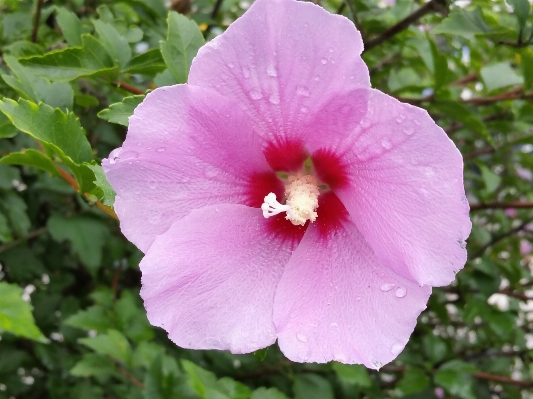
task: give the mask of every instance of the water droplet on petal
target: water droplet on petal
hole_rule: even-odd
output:
[[[242,71],[243,75],[245,79],[251,78],[250,77],[250,72],[248,68],[244,67],[243,66]]]
[[[251,90],[249,94],[252,99],[257,100],[261,99],[263,97],[262,93],[256,90]]]
[[[267,74],[272,77],[276,77],[277,76],[277,72],[274,66],[273,65],[269,65],[266,70]]]
[[[300,112],[307,113],[308,111],[308,107],[306,106],[302,106],[300,110],[302,111]]]
[[[276,105],[280,103],[279,95],[276,93],[274,93],[270,95],[269,100],[272,104]]]
[[[407,127],[403,129],[403,131],[406,135],[410,135],[414,133],[414,128],[411,127]]]
[[[230,68],[233,68],[235,66],[231,63],[229,63],[226,65]]]
[[[319,81],[320,79],[320,78],[317,74],[314,78],[315,81]]]
[[[350,79],[352,79],[353,81],[354,77],[353,74],[352,76],[351,74]]]
[[[420,121],[416,119],[413,120],[413,121],[416,125],[420,125]]]
[[[356,297],[356,301],[359,301],[357,302],[361,301],[362,298],[360,297]]]
[[[297,334],[297,339],[301,342],[306,343],[307,341],[307,337],[303,334]]]
[[[405,120],[405,116],[400,114],[400,115],[397,116],[396,121],[397,123],[401,123]]]
[[[330,328],[333,329],[338,329],[338,324],[334,322],[330,324]]]
[[[407,292],[405,287],[401,286],[398,286],[395,292],[396,297],[401,298],[405,297],[406,293]]]
[[[135,187],[133,191],[135,194],[139,194],[141,193],[141,189],[139,187]]]
[[[326,60],[328,59],[323,58],[322,60],[321,58],[321,63],[325,65],[325,63],[326,65],[328,61]]]
[[[392,146],[391,142],[385,138],[381,140],[381,145],[386,149],[390,149]]]
[[[333,54],[334,50],[333,48],[329,48],[328,50],[331,54],[332,52]]]
[[[393,344],[390,350],[392,354],[396,356],[397,355],[401,353],[404,347],[405,346],[399,343],[394,343],[396,344]]]
[[[297,94],[301,95],[306,97],[310,95],[310,92],[308,88],[303,86],[298,86],[297,89]]]
[[[148,188],[154,189],[158,186],[157,185],[156,181],[149,181],[148,186],[150,187]]]
[[[160,152],[160,153],[165,151],[166,148],[164,147],[160,147],[156,149],[156,152]]]
[[[375,369],[379,371],[380,368],[382,367],[382,363],[378,361],[373,361],[372,364]]]
[[[387,292],[393,289],[395,285],[396,284],[382,284],[380,288],[382,292]]]

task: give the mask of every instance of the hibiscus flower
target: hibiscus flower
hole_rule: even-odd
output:
[[[150,322],[165,329],[172,341],[184,348],[229,350],[234,353],[249,353],[277,342],[283,353],[293,361],[360,363],[374,369],[394,359],[404,348],[434,286],[448,285],[466,261],[465,242],[471,227],[462,179],[462,158],[455,145],[424,111],[370,88],[369,72],[360,55],[364,47],[359,33],[347,18],[330,14],[314,4],[287,0],[258,0],[228,30],[201,48],[191,67],[188,84],[160,88],[150,93],[132,115],[125,143],[102,162],[105,172],[117,194],[115,206],[124,235],[143,251],[141,292]]]

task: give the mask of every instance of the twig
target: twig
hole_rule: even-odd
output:
[[[521,99],[526,99],[533,98],[533,92],[528,93],[524,93],[523,87],[518,87],[507,91],[493,96],[481,97],[476,97],[468,99],[460,99],[459,102],[472,105],[489,105],[501,101]],[[399,96],[395,96],[398,100],[414,105],[419,105],[425,102],[433,101],[435,99],[433,95],[429,95],[429,96],[418,98],[403,97]]]
[[[533,217],[525,221],[517,227],[513,228],[502,234],[493,238],[491,241],[484,245],[472,254],[468,256],[468,259],[471,260],[476,258],[484,254],[487,249],[508,237],[513,235],[519,232],[524,229],[527,225],[533,221]]]
[[[29,232],[27,236],[7,243],[2,245],[0,245],[0,253],[4,252],[18,245],[24,241],[26,241],[34,238],[42,234],[47,231],[47,227],[43,227],[30,232]]]
[[[478,74],[475,72],[473,72],[469,74],[452,82],[447,85],[449,86],[462,86],[467,84],[478,79]]]
[[[475,372],[477,373],[473,373],[473,376],[479,379],[510,384],[518,386],[522,388],[526,388],[533,387],[533,381],[522,381],[513,379],[509,377],[480,372]]]
[[[474,151],[468,154],[465,154],[463,157],[464,160],[475,158],[481,155],[489,154],[498,150],[494,147],[486,147],[486,148],[476,151]]]
[[[221,8],[224,0],[216,0],[216,2],[213,9],[211,15],[211,19],[215,21]],[[207,35],[209,33],[213,26],[212,24],[209,24],[205,30],[203,35]]]
[[[141,382],[125,369],[119,365],[117,364],[118,371],[131,382],[138,387],[142,389],[146,388],[145,387],[143,383]]]
[[[133,86],[127,83],[120,81],[116,81],[112,84],[119,88],[121,88],[131,93],[136,95],[140,95],[145,94],[145,91],[144,91]]]
[[[45,0],[38,0],[36,6],[33,28],[32,32],[31,37],[32,42],[36,43],[37,41],[38,30],[39,26],[42,8]]]
[[[365,51],[377,46],[404,30],[408,28],[412,24],[424,16],[434,11],[442,12],[446,10],[444,1],[440,0],[432,0],[427,3],[411,14],[396,24],[386,30],[380,35],[370,40],[365,43]]]
[[[500,202],[486,203],[474,204],[470,205],[470,211],[475,211],[489,209],[498,209],[521,208],[533,208],[533,201],[512,201],[508,202]]]
[[[344,3],[348,5],[349,8],[352,15],[354,24],[358,30],[359,30],[364,42],[364,38],[363,33],[361,29],[361,25],[359,19],[353,3],[352,0],[344,0]]]

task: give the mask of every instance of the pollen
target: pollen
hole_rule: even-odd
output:
[[[286,211],[286,219],[295,225],[304,225],[309,219],[312,223],[316,220],[317,216],[319,189],[315,177],[311,175],[305,175],[303,176],[288,176],[288,183],[285,188],[286,205],[283,205],[278,202],[274,193],[269,193],[265,198],[261,208],[265,218],[273,216]]]

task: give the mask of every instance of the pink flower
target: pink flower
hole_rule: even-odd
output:
[[[525,240],[521,240],[520,243],[520,254],[524,256],[530,254],[533,250],[533,246],[529,241]]]
[[[462,180],[462,157],[454,145],[423,109],[404,104],[370,87],[368,70],[359,55],[364,47],[359,33],[348,19],[330,14],[314,4],[287,0],[257,0],[245,15],[200,50],[190,70],[189,84],[160,88],[149,94],[132,116],[124,145],[103,161],[104,171],[117,194],[115,207],[124,234],[146,254],[141,263],[143,297],[150,322],[165,329],[176,344],[185,348],[229,350],[234,353],[248,353],[275,343],[293,361],[362,363],[373,369],[393,360],[404,348],[434,286],[448,285],[467,260],[464,243],[471,229]],[[287,179],[279,179],[277,172],[288,174]]]
[[[504,210],[504,214],[509,217],[514,218],[517,216],[517,210],[514,208],[508,208]]]

